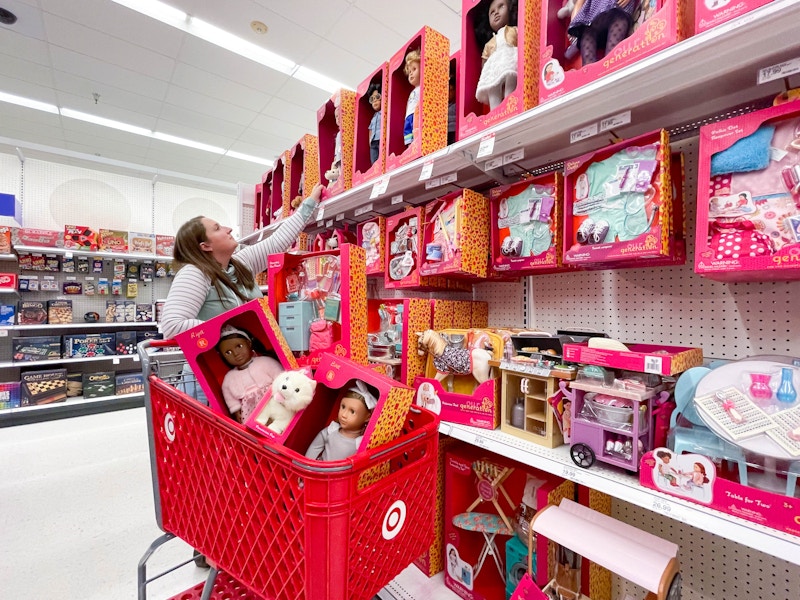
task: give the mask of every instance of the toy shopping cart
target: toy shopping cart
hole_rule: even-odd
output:
[[[204,554],[213,566],[203,592],[203,598],[222,597],[212,592],[218,569],[238,592],[225,598],[261,598],[273,600],[358,600],[370,598],[428,548],[433,532],[436,491],[437,416],[415,406],[408,411],[402,435],[392,443],[352,456],[345,464],[313,461],[291,450],[251,434],[233,421],[218,415],[177,388],[188,383],[182,368],[172,362],[167,369],[155,348],[175,345],[171,341],[149,340],[138,347],[146,378],[146,403],[156,519],[165,534],[153,542],[140,563],[139,599],[145,598],[146,576],[146,562],[158,546],[177,536]],[[178,598],[196,598],[186,593]]]

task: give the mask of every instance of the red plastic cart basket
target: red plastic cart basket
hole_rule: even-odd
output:
[[[251,435],[229,419],[223,418],[153,374],[146,394],[157,521],[161,529],[180,538],[202,552],[212,563],[259,596],[270,600],[367,600],[427,549],[432,539],[436,493],[437,415],[414,406],[408,413],[402,435],[392,443],[335,463],[315,462],[291,450]]]

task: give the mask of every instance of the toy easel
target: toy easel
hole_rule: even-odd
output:
[[[505,498],[511,510],[515,510],[515,506],[502,484],[510,475],[514,469],[510,467],[503,467],[484,460],[478,460],[473,463],[472,467],[478,479],[477,485],[479,496],[465,511],[469,513],[473,511],[477,506],[483,502],[491,501],[500,517],[509,530],[514,530],[509,519],[504,512],[498,500],[498,490]]]

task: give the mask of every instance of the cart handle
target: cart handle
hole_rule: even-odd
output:
[[[149,342],[149,347],[158,348],[169,347],[173,347],[178,346],[177,342],[173,339],[150,339]]]

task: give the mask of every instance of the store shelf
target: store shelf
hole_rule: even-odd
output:
[[[95,398],[71,398],[64,402],[0,410],[0,427],[5,427],[44,421],[98,413],[144,406],[144,392],[130,394],[125,394]]]
[[[565,478],[675,520],[698,528],[768,554],[796,565],[800,565],[800,537],[782,533],[747,521],[640,486],[637,476],[612,467],[607,467],[597,463],[588,469],[579,468],[572,462],[566,445],[551,450],[497,430],[489,430],[442,422],[440,426],[440,432],[486,450]]]
[[[15,260],[17,259],[17,255],[12,253],[13,254],[0,254],[0,261],[8,261]]]
[[[97,329],[120,328],[138,328],[157,327],[157,322],[113,322],[109,323],[105,322],[97,323],[75,322],[67,324],[52,324],[30,325],[20,325],[0,326],[0,330],[11,331],[33,331],[57,329]]]
[[[755,85],[759,69],[796,57],[800,42],[796,25],[800,17],[800,4],[795,0],[776,0],[741,17],[695,36],[558,98],[509,119],[486,131],[467,138],[388,173],[390,179],[386,192],[370,200],[376,179],[363,184],[320,204],[322,218],[317,218],[316,228],[324,227],[330,219],[362,220],[372,217],[374,212],[394,212],[397,195],[403,195],[403,201],[418,204],[451,191],[455,186],[448,185],[426,189],[426,182],[418,180],[424,164],[433,160],[433,179],[458,172],[457,187],[469,187],[503,175],[496,171],[484,172],[485,160],[502,156],[513,151],[524,150],[524,158],[514,162],[518,170],[535,168],[579,155],[609,143],[610,133],[596,136],[574,144],[570,143],[570,133],[609,116],[631,111],[631,124],[614,130],[614,134],[627,137],[655,129],[691,123],[728,110],[733,106],[777,93],[783,89],[780,80],[760,87]],[[482,136],[494,132],[495,140],[492,155],[480,160],[475,159]],[[764,40],[784,40],[779,44],[766,44]],[[352,214],[359,207],[360,217]]]
[[[75,364],[89,362],[106,361],[117,361],[113,364],[118,364],[122,360],[130,360],[135,362],[139,362],[139,357],[137,353],[132,355],[112,355],[78,358],[65,358],[48,360],[30,361],[18,361],[0,362],[0,368],[15,368],[38,367],[61,364]]]
[[[19,293],[17,289],[9,288],[0,288],[0,294],[14,294],[18,295]]]
[[[150,254],[119,253],[115,252],[85,251],[66,248],[41,247],[29,246],[16,246],[15,244],[14,248],[18,253],[25,254],[43,254],[70,255],[78,257],[129,260],[158,261],[172,261],[172,257],[157,256]]]

